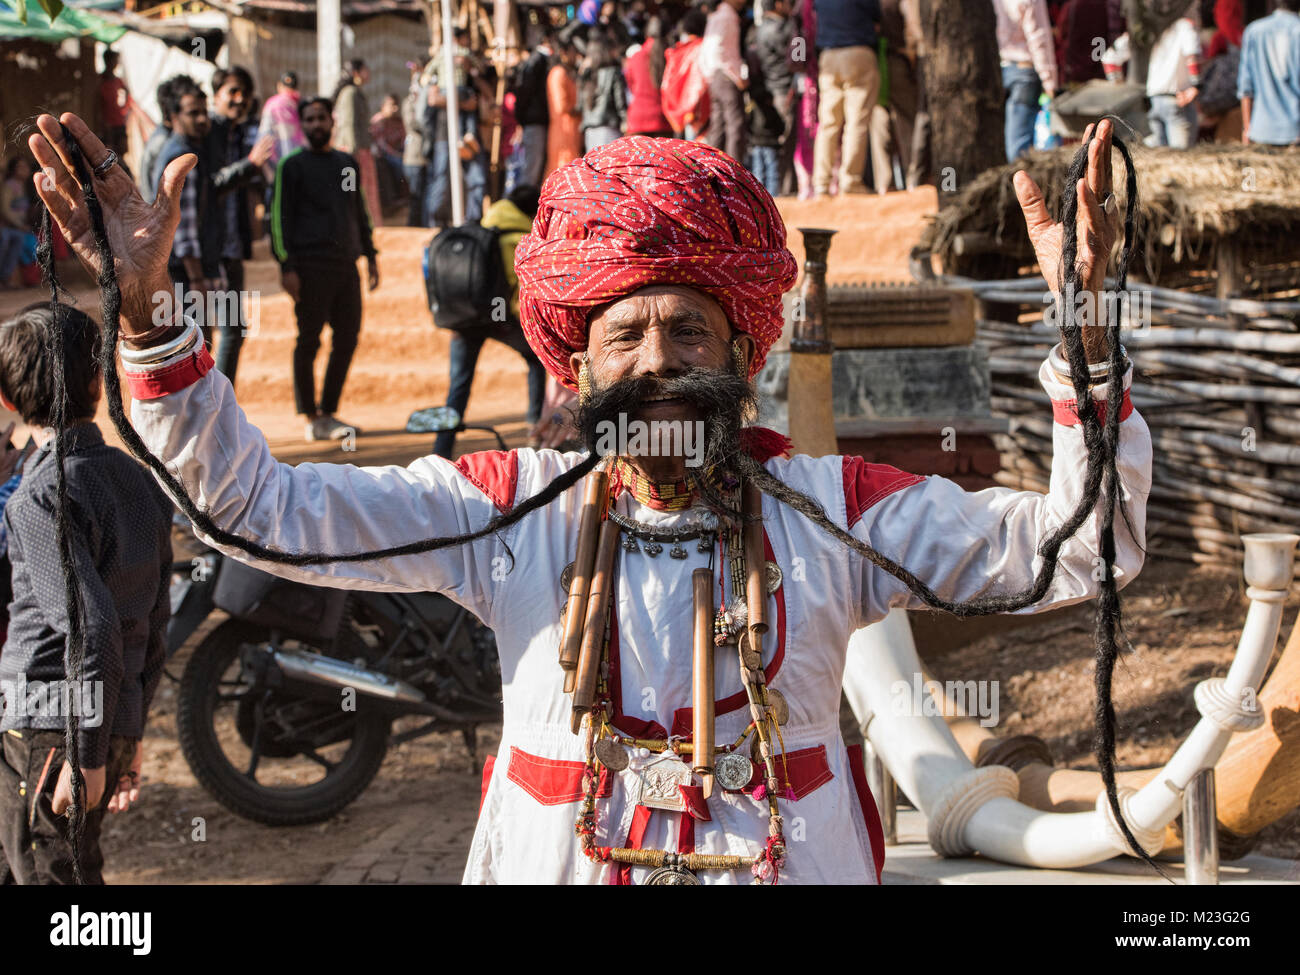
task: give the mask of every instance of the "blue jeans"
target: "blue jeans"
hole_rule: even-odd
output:
[[[444,134],[434,142],[434,154],[430,165],[425,207],[426,226],[435,227],[447,226],[450,222],[450,182],[448,145]],[[478,222],[482,216],[482,203],[487,181],[487,171],[481,152],[477,157],[461,164],[465,203],[465,221]],[[461,134],[476,131],[476,120],[467,114],[461,116]],[[439,133],[446,133],[446,118],[439,111],[438,116]]]
[[[1032,67],[1028,68],[1007,65],[1002,67],[1002,79],[1006,95],[1005,112],[1005,149],[1008,162],[1013,161],[1033,146],[1034,125],[1038,110],[1038,100],[1042,92],[1042,86],[1038,76]]]
[[[446,405],[463,415],[469,400],[470,390],[480,352],[485,341],[491,337],[516,350],[524,359],[528,367],[528,384],[529,400],[527,420],[530,425],[536,423],[540,417],[545,391],[545,370],[536,355],[528,345],[521,328],[513,323],[507,330],[481,329],[470,332],[455,332],[452,336],[449,353],[450,367],[450,383]],[[451,459],[456,434],[445,431],[437,434],[433,449],[435,455]]]
[[[522,153],[522,168],[518,176],[518,185],[530,185],[540,188],[544,173],[547,154],[547,125],[542,125],[522,125],[521,144],[515,151]]]
[[[1198,132],[1198,112],[1195,102],[1180,108],[1173,95],[1155,95],[1150,98],[1151,106],[1147,116],[1152,132],[1146,141],[1148,146],[1157,147],[1166,146],[1177,149],[1186,149],[1195,144]]]
[[[773,197],[780,195],[781,183],[778,148],[774,146],[751,146],[750,169],[753,174],[763,185]]]
[[[420,165],[403,165],[404,174],[409,188],[408,215],[408,226],[415,227],[424,227],[428,225],[426,220],[425,207],[430,166],[427,162]]]
[[[0,286],[6,284],[20,263],[24,241],[24,236],[21,231],[8,227],[0,227]]]

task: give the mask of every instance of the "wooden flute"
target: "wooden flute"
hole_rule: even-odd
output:
[[[572,703],[572,729],[575,734],[580,732],[583,715],[592,710],[603,650],[609,607],[613,594],[613,566],[617,548],[619,529],[615,523],[607,520],[601,523],[594,568],[584,624]]]
[[[565,612],[563,633],[559,650],[559,663],[564,672],[564,691],[571,694],[575,687],[588,600],[596,558],[597,541],[607,502],[608,474],[602,470],[593,470],[585,479],[584,499],[580,514],[576,553]]]
[[[714,782],[713,767],[715,739],[714,633],[713,572],[707,568],[696,568],[692,574],[694,615],[693,638],[693,769],[702,776],[702,794],[706,799],[712,795]]]
[[[758,488],[748,481],[743,485],[742,502],[742,512],[745,518],[742,538],[746,569],[746,590],[747,624],[749,631],[756,636],[768,631],[766,597],[766,578],[767,574],[764,544],[764,530],[761,518],[762,510],[762,496]],[[756,638],[754,644],[756,648],[762,645]]]

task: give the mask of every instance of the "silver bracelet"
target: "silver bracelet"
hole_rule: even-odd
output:
[[[119,345],[119,354],[124,363],[132,365],[146,365],[156,363],[187,350],[195,344],[196,338],[200,336],[199,328],[193,320],[186,318],[186,323],[182,334],[176,338],[160,345],[137,350],[128,348],[123,340]]]
[[[1060,376],[1072,376],[1072,371],[1061,350],[1061,344],[1057,343],[1050,351],[1048,355],[1049,365]],[[1110,365],[1109,360],[1095,363],[1089,363],[1089,379],[1091,385],[1109,377]],[[1121,344],[1120,349],[1123,371],[1127,372],[1129,362],[1125,347]]]

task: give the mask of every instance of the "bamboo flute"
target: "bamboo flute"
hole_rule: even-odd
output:
[[[761,646],[760,636],[768,630],[766,607],[766,561],[763,541],[764,531],[761,518],[762,508],[761,493],[755,485],[747,481],[744,485],[742,497],[742,512],[745,519],[743,527],[743,546],[746,568],[746,588],[747,626],[755,638],[752,642],[756,650]]]
[[[702,776],[702,794],[707,799],[712,795],[714,781],[713,764],[715,740],[714,634],[713,571],[707,568],[696,568],[692,574],[694,620],[693,633],[693,753],[694,771]]]
[[[559,662],[564,671],[564,691],[571,694],[574,690],[587,610],[587,605],[596,558],[597,539],[605,512],[608,487],[608,474],[601,470],[595,470],[586,476],[584,499],[580,514],[576,553],[564,621],[564,626],[559,653]]]
[[[616,552],[619,530],[615,523],[607,520],[601,523],[594,569],[584,625],[572,704],[572,729],[575,734],[580,732],[583,715],[592,710],[603,650],[609,606],[612,595],[613,565]]]

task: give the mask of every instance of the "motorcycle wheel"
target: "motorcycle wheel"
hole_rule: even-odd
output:
[[[265,628],[231,619],[216,627],[195,649],[183,673],[178,695],[177,724],[182,751],[196,779],[218,802],[241,817],[272,826],[300,825],[328,820],[352,802],[371,782],[385,759],[390,720],[376,713],[343,713],[336,702],[324,702],[260,688],[249,681],[241,666],[241,647],[268,643],[271,634]],[[332,758],[322,754],[322,746],[285,732],[286,723],[308,721],[324,728],[325,750],[332,750]],[[230,750],[247,752],[248,768],[239,768],[230,755]],[[325,772],[317,781],[305,782],[308,771]]]

